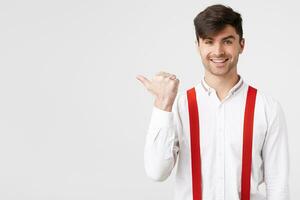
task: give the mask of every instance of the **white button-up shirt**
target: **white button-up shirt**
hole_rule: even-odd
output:
[[[202,190],[203,200],[239,200],[241,192],[241,181],[243,128],[244,112],[248,86],[239,74],[239,81],[221,102],[217,96],[216,91],[207,84],[204,78],[195,86],[199,111],[200,139],[202,174]],[[251,177],[251,200],[289,200],[289,155],[286,123],[283,111],[278,101],[258,90],[257,92],[254,118]],[[175,176],[175,183],[174,200],[192,200],[192,185],[189,117],[186,91],[177,95],[171,112],[164,111],[154,106],[146,138],[144,152],[144,163],[147,176],[157,181],[162,181],[168,178],[177,162],[177,170]]]

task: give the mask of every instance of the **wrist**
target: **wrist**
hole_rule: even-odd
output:
[[[172,103],[166,100],[155,99],[154,105],[158,108],[165,111],[171,112],[172,110]]]

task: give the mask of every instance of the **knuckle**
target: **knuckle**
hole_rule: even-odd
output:
[[[176,79],[176,75],[172,74],[170,75],[170,79]]]
[[[164,73],[164,71],[158,71],[160,72],[156,73],[156,75],[160,75]]]

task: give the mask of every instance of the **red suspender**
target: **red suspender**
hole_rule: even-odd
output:
[[[248,90],[246,103],[245,110],[244,119],[243,140],[243,148],[242,167],[241,188],[241,200],[250,200],[250,185],[251,171],[252,151],[253,129],[254,117],[255,103],[257,90],[249,85]]]
[[[198,109],[196,97],[196,93],[195,88],[193,88],[187,91],[188,103],[189,110],[190,126],[190,135],[191,151],[191,155],[192,177],[192,184],[193,196],[193,200],[202,200],[202,185],[201,168],[200,147],[200,133],[199,122]]]
[[[187,90],[188,104],[189,115],[190,125],[190,134],[191,154],[192,180],[193,200],[202,200],[202,187],[201,166],[200,143],[200,135],[199,118],[195,87]],[[241,183],[241,200],[250,200],[250,184],[251,170],[252,150],[253,128],[254,117],[255,103],[257,90],[249,85],[247,96],[244,119],[243,140],[242,168]]]

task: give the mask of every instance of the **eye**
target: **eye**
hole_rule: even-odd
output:
[[[228,45],[231,45],[233,42],[230,40],[225,40],[224,43]]]
[[[204,43],[207,44],[212,44],[212,41],[210,40],[205,40]]]

